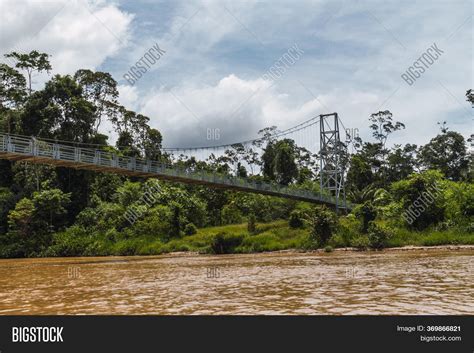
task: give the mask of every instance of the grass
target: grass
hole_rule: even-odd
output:
[[[403,229],[397,229],[393,237],[388,242],[388,247],[396,247],[409,245],[422,246],[451,245],[474,245],[474,233],[468,233],[458,229],[453,229],[441,231],[432,231],[416,232]]]
[[[188,251],[202,253],[253,253],[291,249],[307,249],[315,247],[309,241],[309,227],[296,229],[290,228],[287,221],[280,220],[268,223],[258,223],[255,232],[249,233],[247,229],[247,223],[228,225],[198,229],[196,234],[175,239],[165,242],[154,234],[146,236],[110,239],[106,235],[102,236],[98,235],[91,236],[78,230],[68,235],[60,234],[56,237],[56,242],[41,256],[96,256],[119,255],[125,256],[134,255],[157,255],[165,253]],[[395,229],[392,236],[388,240],[386,247],[399,247],[409,245],[419,246],[452,245],[464,244],[469,245],[474,245],[474,233],[470,233],[457,229],[450,229],[441,231],[431,230],[416,232],[403,229]],[[328,242],[327,249],[355,246],[361,249],[370,247],[367,235],[360,235],[352,221],[343,221],[341,226]]]

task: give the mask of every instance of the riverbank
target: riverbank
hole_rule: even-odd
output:
[[[155,255],[180,252],[204,254],[237,254],[288,251],[306,252],[311,251],[359,251],[383,248],[387,251],[407,251],[411,249],[435,249],[439,247],[449,250],[454,250],[464,246],[468,249],[474,248],[474,233],[465,232],[461,229],[435,230],[434,229],[421,232],[415,232],[404,229],[391,229],[388,237],[380,247],[380,241],[374,246],[367,234],[362,234],[349,223],[342,222],[325,245],[321,246],[311,240],[309,227],[294,228],[290,227],[287,221],[281,220],[273,222],[257,224],[255,231],[249,232],[246,223],[204,228],[198,229],[196,233],[191,235],[184,235],[178,238],[166,239],[153,234],[148,234],[138,237],[109,236],[110,234],[95,236],[80,232],[74,232],[60,233],[54,236],[53,243],[45,250],[37,254],[37,257],[106,256]]]

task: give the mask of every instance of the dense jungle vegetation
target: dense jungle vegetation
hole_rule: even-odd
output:
[[[425,145],[391,145],[390,136],[405,128],[402,117],[393,117],[391,111],[379,111],[368,117],[366,129],[371,131],[373,137],[369,142],[355,136],[348,150],[341,149],[341,156],[347,165],[346,188],[348,199],[356,205],[350,213],[338,215],[326,208],[280,198],[160,181],[153,179],[143,180],[124,176],[20,162],[0,161],[0,257],[127,255],[148,255],[174,251],[198,251],[204,253],[256,252],[289,249],[305,249],[347,247],[362,249],[407,245],[474,244],[474,194],[472,156],[468,152],[467,131],[454,132],[444,123],[439,124],[440,132]],[[16,65],[0,64],[0,132],[98,145],[125,156],[132,156],[173,163],[194,171],[206,170],[319,191],[317,157],[288,139],[277,140],[272,137],[276,127],[268,127],[259,132],[261,138],[252,149],[236,145],[221,156],[212,156],[205,162],[183,157],[175,158],[162,152],[162,136],[159,130],[151,127],[149,117],[130,111],[119,103],[117,83],[109,73],[80,70],[73,75],[51,75],[42,89],[32,90],[32,74],[53,71],[47,54],[34,51],[28,53],[11,53],[7,55]],[[106,119],[112,125],[118,138],[112,146],[100,128]],[[138,211],[140,216],[132,223],[125,216],[130,207]],[[144,204],[141,197],[153,190],[153,204]],[[466,104],[474,104],[473,90],[467,90]]]

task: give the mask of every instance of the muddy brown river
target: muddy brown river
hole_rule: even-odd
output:
[[[279,253],[213,256],[199,255],[169,255],[150,257],[58,258],[0,260],[0,314],[234,314],[474,314],[474,251],[418,250],[371,253],[346,252],[320,253]]]

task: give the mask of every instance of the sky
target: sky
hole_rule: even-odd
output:
[[[119,84],[120,102],[127,107],[149,117],[151,126],[161,130],[165,147],[200,146],[229,143],[256,138],[258,130],[273,125],[286,129],[319,114],[338,112],[346,128],[357,129],[363,139],[370,141],[369,116],[381,110],[390,110],[395,120],[403,122],[407,128],[390,136],[389,143],[426,143],[440,131],[437,122],[446,121],[449,128],[468,137],[473,131],[473,110],[465,97],[466,91],[473,87],[473,1],[282,1],[176,1],[74,0],[68,1],[0,0],[0,53],[4,62],[3,54],[13,50],[26,52],[34,49],[51,54],[52,74],[73,74],[78,68],[110,72]],[[132,84],[123,77],[156,44],[163,52],[139,79]],[[417,61],[425,70],[410,85],[401,77]],[[35,77],[33,88],[40,89],[49,76],[42,74]],[[219,128],[219,141],[209,141],[209,132]],[[103,132],[112,134],[110,124],[104,124]],[[269,74],[279,68],[278,75]]]

